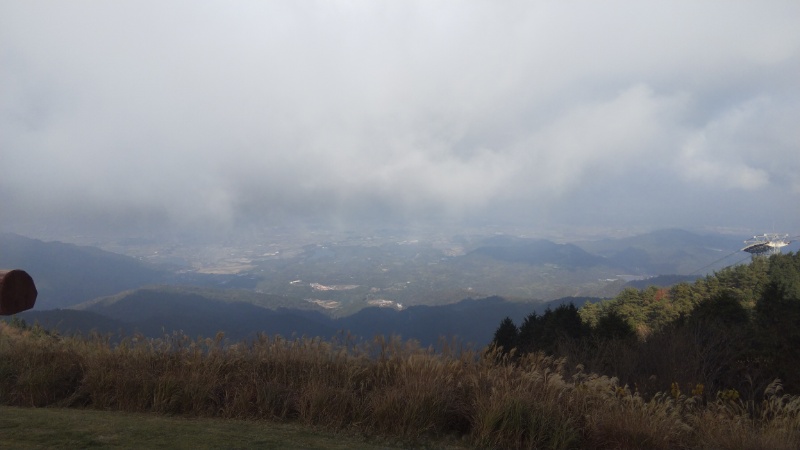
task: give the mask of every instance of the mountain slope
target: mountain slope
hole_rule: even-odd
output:
[[[529,303],[509,302],[499,297],[492,297],[478,300],[467,299],[454,304],[439,306],[414,306],[401,311],[391,309],[367,308],[337,321],[337,327],[366,338],[381,335],[387,336],[398,335],[405,339],[416,339],[424,346],[437,344],[441,337],[448,339],[453,338],[480,346],[488,344],[491,340],[497,325],[501,320],[508,316],[518,322],[535,309],[540,309],[542,305]]]
[[[542,312],[547,305],[530,303],[510,302],[498,297],[475,300],[471,299],[443,306],[415,306],[399,311],[392,308],[365,308],[353,315],[335,319],[323,313],[322,309],[311,303],[295,299],[297,308],[284,307],[293,299],[272,299],[272,307],[267,299],[258,304],[235,300],[235,295],[230,291],[196,288],[148,287],[84,303],[71,310],[28,311],[17,316],[31,323],[39,322],[46,327],[53,327],[62,332],[88,332],[94,329],[99,332],[116,334],[120,330],[126,333],[138,332],[151,337],[159,337],[179,330],[192,337],[213,335],[223,330],[228,338],[238,340],[251,337],[258,333],[287,336],[317,336],[329,338],[343,331],[370,340],[376,335],[399,335],[404,339],[416,339],[424,346],[436,344],[441,337],[449,338],[456,337],[462,342],[483,346],[491,341],[496,326],[506,315],[518,322],[534,310]]]
[[[0,268],[23,269],[32,276],[39,293],[36,304],[36,309],[63,308],[101,296],[109,295],[141,286],[161,282],[165,279],[166,275],[163,271],[145,264],[137,259],[91,247],[80,246],[58,242],[45,242],[9,233],[0,233]]]
[[[664,229],[626,238],[579,242],[575,244],[587,251],[606,258],[610,264],[623,268],[629,273],[634,274],[664,275],[669,274],[691,274],[720,259],[733,253],[730,260],[704,268],[710,271],[720,268],[737,261],[735,253],[741,248],[742,240],[720,235],[701,235],[679,229]]]
[[[516,263],[524,263],[532,265],[551,264],[568,269],[585,268],[609,263],[604,258],[591,254],[577,246],[570,244],[558,244],[548,240],[540,239],[529,239],[494,237],[484,241],[482,245],[470,253],[486,255],[500,261]]]
[[[149,336],[160,336],[165,332],[182,331],[193,337],[198,335],[209,336],[223,330],[231,339],[241,339],[259,332],[289,336],[293,335],[332,336],[334,332],[330,318],[323,313],[320,307],[301,300],[250,292],[179,286],[152,286],[124,292],[114,296],[98,299],[75,306],[76,310],[93,312],[128,324],[128,327]]]

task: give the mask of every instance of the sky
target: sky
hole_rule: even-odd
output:
[[[345,227],[363,224],[473,223],[565,227],[732,229],[800,234],[800,1],[304,1],[0,1],[0,229],[20,232],[51,227],[143,233],[155,229],[228,229],[251,224],[330,223]]]

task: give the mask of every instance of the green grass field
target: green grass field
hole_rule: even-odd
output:
[[[152,414],[53,408],[25,408],[0,406],[0,448],[62,448],[66,449],[89,448],[141,448],[198,449],[206,448],[245,449],[257,448],[266,449],[383,449],[402,448],[387,442],[378,442],[353,435],[338,434],[296,425],[269,422],[214,419],[193,419]]]

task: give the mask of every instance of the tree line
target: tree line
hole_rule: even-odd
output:
[[[703,390],[705,399],[728,391],[756,401],[767,385],[777,378],[788,392],[800,392],[800,322],[800,254],[789,253],[754,259],[751,263],[727,268],[691,283],[681,283],[669,288],[626,289],[611,300],[585,304],[580,309],[570,304],[547,310],[542,314],[530,313],[518,327],[510,318],[504,319],[495,331],[493,343],[508,362],[529,353],[538,352],[565,358],[568,366],[615,377],[645,394],[668,391],[674,387]]]

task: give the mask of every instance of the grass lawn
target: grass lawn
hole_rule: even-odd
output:
[[[332,433],[292,424],[216,419],[193,419],[153,414],[143,414],[89,410],[46,408],[24,408],[0,406],[0,448],[66,448],[70,449],[83,448],[184,448],[189,449],[202,448],[249,449],[253,448],[276,449],[380,449],[404,448],[400,445],[362,438],[358,436]]]

